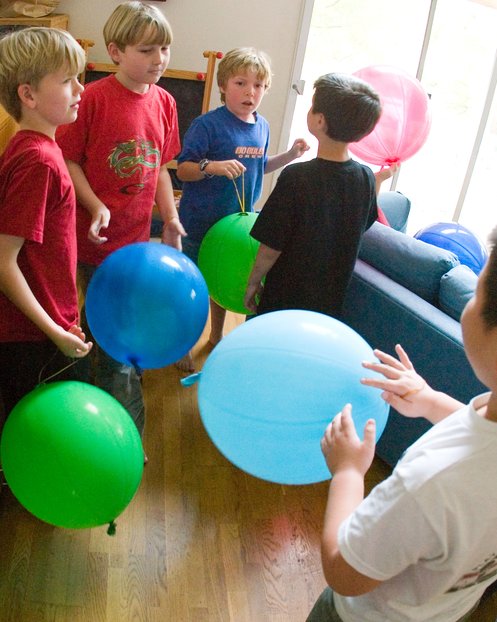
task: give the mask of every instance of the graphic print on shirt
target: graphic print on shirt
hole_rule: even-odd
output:
[[[107,159],[110,168],[114,170],[118,177],[125,179],[135,177],[136,180],[131,183],[127,183],[120,188],[120,192],[124,194],[133,195],[141,193],[145,186],[147,178],[151,175],[153,170],[160,167],[160,150],[156,148],[152,142],[142,138],[139,138],[120,143],[113,149]]]
[[[492,554],[474,569],[470,572],[462,576],[448,592],[454,592],[477,584],[487,580],[491,577],[497,575],[497,554]]]
[[[264,155],[264,147],[254,146],[239,146],[235,148],[235,155],[238,159],[247,158],[262,158]]]

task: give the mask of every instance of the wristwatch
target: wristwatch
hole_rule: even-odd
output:
[[[207,178],[211,178],[215,175],[210,174],[207,172],[205,170],[210,161],[209,159],[202,159],[199,163],[199,167],[200,171],[206,179]]]

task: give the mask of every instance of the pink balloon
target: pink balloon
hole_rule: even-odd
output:
[[[382,114],[374,130],[368,135],[358,142],[349,144],[350,151],[367,163],[385,166],[404,161],[416,153],[424,144],[428,136],[431,124],[428,95],[418,80],[400,69],[388,66],[370,66],[357,71],[354,75],[369,83],[378,92],[382,105]]]

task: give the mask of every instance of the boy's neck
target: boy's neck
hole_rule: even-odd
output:
[[[37,132],[45,135],[55,141],[55,136],[57,127],[47,123],[35,116],[27,114],[23,114],[23,118],[19,122],[19,126],[20,130],[27,130]]]
[[[247,123],[255,124],[256,122],[256,112],[254,111],[242,116],[242,115],[238,114],[231,109],[229,105],[225,102],[225,106],[227,110],[228,110],[235,116],[241,120]]]
[[[119,71],[119,68],[115,74],[116,78],[122,86],[131,91],[138,94],[143,94],[147,93],[151,85],[147,83],[138,83],[130,80],[128,76]]]
[[[331,139],[328,137],[318,139],[318,144],[317,157],[321,159],[339,162],[345,162],[349,160],[350,156],[348,150],[348,143],[339,142]]]
[[[484,418],[490,421],[497,423],[497,395],[493,392],[491,392],[488,401],[484,407],[485,411],[481,413]]]

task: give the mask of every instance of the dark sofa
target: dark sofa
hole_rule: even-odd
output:
[[[433,388],[446,392],[463,402],[486,389],[476,378],[464,354],[459,319],[461,311],[474,290],[477,276],[465,266],[460,265],[456,256],[445,250],[434,247],[394,229],[376,223],[365,235],[346,299],[344,321],[357,331],[371,346],[393,354],[395,344],[400,343],[409,355],[416,369]],[[407,419],[391,409],[387,426],[377,445],[377,455],[393,467],[406,448],[428,429],[430,424],[423,419]]]

